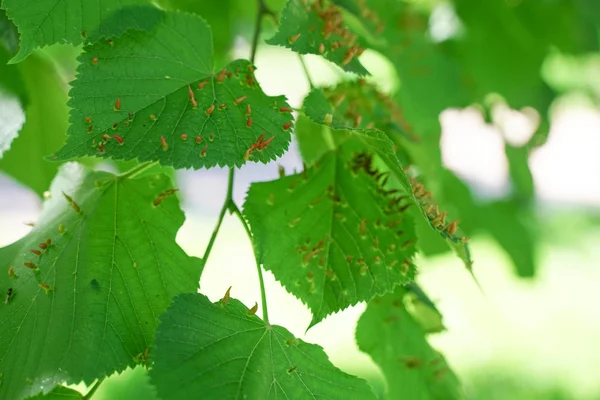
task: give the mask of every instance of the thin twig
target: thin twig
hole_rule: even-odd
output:
[[[219,231],[226,212],[228,210],[230,210],[233,203],[233,193],[234,171],[234,167],[229,169],[228,183],[228,187],[226,197],[223,204],[222,208],[218,217],[217,223],[214,229],[206,249],[202,258],[202,263],[203,267],[205,266],[214,244]]]
[[[259,38],[262,30],[262,18],[266,15],[272,16],[276,22],[277,19],[274,12],[269,9],[264,0],[258,0],[258,11],[257,13],[255,29],[252,41],[250,60],[254,65]]]
[[[298,54],[298,56],[306,77],[311,89],[313,89],[315,86],[310,76],[308,68],[302,55],[300,54]]]
[[[261,301],[262,307],[263,319],[267,324],[269,323],[267,303],[266,294],[262,272],[261,266],[257,252],[255,243],[254,238],[251,232],[248,224],[239,208],[234,204],[232,204],[231,212],[237,215],[245,230],[251,242],[254,254],[259,280],[260,289],[261,293]]]

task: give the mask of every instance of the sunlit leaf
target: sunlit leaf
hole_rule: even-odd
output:
[[[348,71],[365,76],[368,72],[358,59],[364,50],[363,45],[356,34],[350,31],[344,21],[342,10],[331,4],[325,4],[323,0],[289,0],[283,10],[278,31],[275,36],[266,42],[270,44],[284,46],[302,54],[312,54],[321,55]]]
[[[504,250],[510,258],[513,263],[517,275],[530,278],[534,276],[536,271],[537,249],[537,236],[533,227],[535,219],[528,208],[523,208],[523,205],[513,200],[510,199],[506,200],[494,202],[482,206],[480,211],[482,220],[480,224],[498,243]]]
[[[143,361],[152,341],[158,318],[176,294],[196,291],[201,267],[199,260],[186,255],[175,242],[175,236],[184,219],[170,181],[162,175],[132,179],[87,170],[76,164],[67,164],[54,181],[51,190],[51,199],[46,202],[40,218],[31,232],[21,240],[0,250],[0,293],[9,294],[0,308],[0,371],[3,375],[0,387],[0,398],[19,400],[51,389],[58,383],[87,383]]]
[[[254,235],[261,263],[293,294],[306,304],[313,314],[312,326],[328,315],[352,305],[390,291],[397,285],[412,280],[415,268],[410,259],[415,251],[415,236],[412,218],[405,212],[411,203],[398,190],[385,188],[386,174],[373,166],[373,150],[379,146],[391,148],[391,141],[378,131],[332,131],[337,148],[327,153],[302,173],[284,177],[276,181],[253,184],[250,188],[244,209]]]
[[[457,378],[448,365],[442,355],[430,346],[426,339],[425,332],[418,322],[413,319],[404,306],[405,289],[399,286],[394,293],[370,301],[366,311],[359,320],[356,332],[356,339],[360,350],[370,355],[383,371],[388,385],[387,398],[394,399],[452,400],[464,398]]]
[[[421,326],[425,333],[437,333],[446,330],[446,329],[443,323],[443,318],[441,313],[438,309],[433,301],[416,282],[412,282],[405,285],[406,292],[405,295],[405,306],[411,315]]]
[[[283,398],[288,399],[323,398],[376,399],[366,381],[344,373],[331,364],[322,348],[296,338],[283,327],[266,323],[251,313],[249,309],[236,299],[211,303],[203,294],[178,295],[172,305],[162,317],[156,336],[154,363],[151,372],[151,379],[162,399],[169,400],[200,397],[214,399],[262,399]]]
[[[200,17],[181,13],[165,13],[162,21],[150,32],[129,31],[114,41],[102,41],[87,47],[80,59],[79,74],[71,92],[71,124],[67,144],[55,155],[62,160],[87,155],[124,159],[152,160],[178,168],[198,168],[218,165],[241,166],[246,160],[268,162],[283,154],[289,144],[292,121],[291,111],[283,96],[269,97],[262,92],[254,77],[254,67],[246,60],[236,60],[223,69],[214,71],[211,30]]]
[[[57,386],[50,392],[44,395],[42,394],[29,398],[29,400],[84,400],[83,395],[79,392],[75,390],[62,386]]]
[[[144,365],[139,365],[132,369],[128,368],[120,374],[115,374],[103,380],[101,385],[92,398],[104,399],[108,400],[113,399],[148,400],[160,400],[156,393],[156,388],[150,383],[150,379],[148,370]]]
[[[18,136],[10,145],[10,150],[6,151],[0,162],[0,169],[41,195],[48,187],[59,167],[58,163],[47,161],[43,159],[59,148],[64,141],[68,125],[67,92],[66,83],[61,81],[55,66],[50,60],[42,55],[35,54],[23,62],[17,65],[0,65],[0,87],[7,79],[17,83],[23,96],[27,97],[24,107],[25,115],[25,122],[21,128],[15,123],[8,133],[9,125],[3,125],[0,129],[9,136]],[[19,111],[15,110],[5,117],[18,121]],[[8,112],[8,108],[0,107],[0,113]],[[13,75],[17,75],[21,79],[15,80]]]

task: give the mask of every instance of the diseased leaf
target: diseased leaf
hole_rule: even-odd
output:
[[[400,143],[400,137],[413,141],[419,141],[418,137],[414,134],[410,125],[404,118],[402,111],[390,97],[380,92],[377,88],[361,79],[353,82],[344,82],[333,88],[313,89],[305,99],[303,108],[307,116],[316,122],[338,129],[375,128],[384,132],[396,145]],[[396,146],[396,152],[398,157],[403,164],[410,164],[410,158],[405,150],[400,146]]]
[[[284,46],[302,54],[312,54],[321,55],[346,70],[361,75],[367,75],[368,72],[357,58],[365,51],[363,45],[356,34],[350,31],[345,23],[341,10],[333,4],[325,5],[323,0],[289,0],[283,10],[278,32],[271,39],[267,40],[268,44]]]
[[[200,17],[181,13],[165,13],[161,22],[150,32],[129,31],[113,41],[102,41],[85,48],[85,53],[80,58],[79,76],[74,83],[69,104],[72,108],[68,141],[56,155],[59,160],[88,155],[128,160],[155,161],[178,168],[199,168],[216,166],[241,166],[246,160],[268,162],[283,154],[289,145],[292,122],[291,110],[284,96],[268,97],[262,91],[254,78],[254,67],[246,60],[236,60],[215,73],[213,67],[211,30]]]
[[[390,171],[399,186],[394,188],[403,190],[408,199],[414,203],[418,209],[417,213],[423,217],[431,229],[439,234],[464,262],[467,267],[471,272],[472,261],[466,238],[458,234],[458,222],[446,222],[446,213],[440,210],[435,201],[423,185],[414,178],[408,176],[397,157],[397,147],[381,132],[373,131],[372,135],[358,135],[361,141],[377,155],[383,164],[384,171]],[[303,106],[308,116],[314,121],[322,124],[328,122],[340,127],[348,126],[348,112],[342,114],[338,110],[339,104],[335,106],[340,97],[335,95],[327,102],[324,92],[314,89],[306,100]],[[297,132],[302,156],[310,152],[317,154],[323,147],[322,143],[327,141],[333,131],[329,131],[324,127],[312,127],[306,122],[307,132]],[[363,104],[361,109],[356,105],[350,105],[350,110],[355,109],[350,120],[356,120],[356,115],[361,115],[359,110],[368,110],[367,106]],[[338,119],[334,122],[333,112],[338,115]],[[351,130],[356,135],[361,130]],[[344,135],[337,134],[332,137],[344,137]],[[320,134],[324,139],[316,139]],[[362,117],[359,122],[362,123]]]
[[[199,397],[214,399],[261,399],[284,398],[288,399],[323,398],[376,399],[368,384],[363,380],[345,373],[333,366],[320,346],[306,343],[296,338],[283,327],[266,323],[254,315],[249,315],[249,309],[236,299],[212,303],[202,294],[177,295],[172,305],[162,317],[156,336],[153,368],[150,373],[152,382],[157,388],[160,397],[165,400],[174,400]]]
[[[175,242],[175,236],[184,219],[175,196],[171,195],[173,187],[166,177],[159,175],[137,179],[122,178],[105,172],[91,172],[76,164],[67,164],[53,182],[51,193],[34,228],[25,238],[0,250],[0,293],[10,294],[0,308],[0,371],[3,375],[0,398],[20,400],[50,390],[59,383],[87,383],[143,361],[158,322],[158,316],[166,309],[175,294],[197,291],[201,265],[200,260],[187,256]]]
[[[17,123],[7,134],[14,137],[18,134],[0,161],[0,169],[32,189],[39,195],[46,191],[60,165],[43,159],[61,146],[65,138],[65,133],[68,127],[68,118],[66,84],[62,82],[52,62],[42,55],[35,54],[23,62],[17,65],[0,65],[0,86],[4,84],[5,80],[13,80],[12,76],[17,75],[22,83],[17,83],[23,96],[28,96],[24,106],[25,114],[25,122],[20,130]],[[15,109],[8,117],[15,120],[19,117],[19,111]],[[8,125],[4,125],[0,130],[8,129]],[[0,64],[7,59],[0,57]],[[1,110],[8,110],[2,106]]]
[[[396,285],[409,282],[414,276],[414,266],[411,261],[416,249],[413,221],[405,211],[411,203],[395,189],[390,190],[385,187],[387,174],[373,167],[373,149],[379,146],[392,146],[389,140],[379,131],[332,131],[338,149],[327,153],[311,167],[300,174],[291,175],[272,182],[254,183],[249,190],[244,209],[254,235],[260,261],[293,294],[305,303],[313,314],[311,327],[330,314],[380,294],[392,291]]]
[[[8,0],[3,0],[2,6],[17,26],[21,37],[21,45],[18,53],[10,62],[15,63],[22,61],[27,57],[37,48],[57,43],[70,43],[74,45],[78,45],[84,42],[88,34],[96,30],[102,20],[109,16],[116,10],[124,6],[138,4],[147,4],[147,0]]]
[[[425,332],[407,311],[404,305],[405,288],[398,287],[394,293],[371,300],[366,310],[358,322],[356,333],[356,339],[360,350],[370,355],[382,370],[386,378],[388,386],[387,398],[396,399],[451,400],[464,398],[457,378],[447,364],[443,356],[429,345],[425,336]]]
[[[403,115],[402,111],[389,96],[381,92],[373,85],[360,79],[356,81],[345,81],[334,87],[318,88],[311,91],[304,101],[304,109],[308,116],[313,120],[337,129],[345,129],[358,128],[369,129],[376,128],[388,134],[392,139],[394,135],[401,135],[409,139],[418,140],[412,132],[412,128]]]
[[[409,2],[381,0],[333,0],[360,18],[368,34],[364,39],[375,38],[368,43],[371,47],[387,57],[393,64],[400,80],[400,90],[396,93],[395,98],[402,111],[405,118],[409,121],[414,133],[421,137],[438,136],[440,130],[438,118],[440,112],[449,107],[463,107],[470,104],[467,87],[472,84],[461,72],[458,63],[442,50],[440,44],[434,43],[428,31],[429,25],[429,15],[417,6]]]

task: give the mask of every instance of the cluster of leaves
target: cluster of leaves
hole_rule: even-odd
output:
[[[298,0],[258,2],[258,10],[241,0],[221,0],[216,8],[185,0],[158,1],[162,10],[146,0],[42,1],[2,0],[0,24],[0,169],[42,194],[48,189],[41,216],[28,236],[0,251],[0,293],[7,293],[0,312],[0,398],[20,399],[81,394],[59,385],[94,381],[140,363],[146,367],[161,399],[194,398],[199,392],[208,398],[376,398],[368,383],[333,367],[323,350],[256,316],[257,305],[249,309],[227,293],[215,304],[196,291],[205,261],[188,256],[174,241],[184,220],[172,178],[147,167],[151,161],[172,168],[242,167],[247,162],[269,163],[287,151],[293,131],[304,163],[303,171],[251,186],[241,213],[229,197],[223,209],[237,212],[251,237],[259,266],[272,272],[282,285],[312,311],[311,327],[329,315],[361,302],[369,302],[356,331],[357,344],[384,370],[389,398],[461,399],[460,383],[442,356],[429,345],[426,335],[443,329],[440,312],[414,281],[417,271],[414,258],[419,250],[429,256],[452,248],[470,271],[472,263],[467,236],[487,230],[508,252],[521,276],[535,274],[535,232],[532,226],[533,185],[527,165],[528,153],[545,140],[552,92],[538,74],[549,48],[579,53],[598,47],[589,34],[598,23],[582,12],[587,2],[560,1],[548,3],[454,0],[455,11],[468,33],[435,42],[429,33],[430,5],[396,0]],[[505,145],[515,190],[507,199],[480,205],[462,181],[441,165],[439,113],[446,108],[479,104],[486,108],[488,93],[499,93],[511,107],[534,106],[543,117],[538,134],[522,149]],[[261,90],[252,60],[230,60],[228,52],[235,34],[233,18],[247,22],[277,9],[281,25],[266,43],[284,46],[300,54],[318,54],[351,74],[351,78],[333,87],[312,88],[296,117],[284,96],[269,96]],[[402,88],[390,96],[366,79],[370,74],[359,58],[366,49],[382,53],[394,66]],[[84,46],[77,56],[77,73],[68,94],[64,76],[42,47],[59,43]],[[102,157],[134,168],[120,175],[94,171],[91,167]],[[83,164],[59,164],[76,158]]]

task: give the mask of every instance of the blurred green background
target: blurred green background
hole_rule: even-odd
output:
[[[536,399],[577,400],[600,399],[600,291],[596,288],[600,283],[600,78],[600,3],[596,0],[422,0],[385,2],[373,0],[375,7],[390,7],[389,19],[406,16],[426,23],[402,32],[388,48],[373,43],[360,59],[372,75],[367,80],[394,96],[421,142],[406,145],[437,200],[470,236],[475,272],[482,293],[462,264],[434,237],[422,232],[419,282],[442,313],[447,331],[429,336],[432,344],[443,353],[461,379],[468,399]],[[29,232],[25,222],[37,219],[42,195],[57,167],[41,159],[62,144],[68,124],[66,103],[69,81],[74,80],[78,48],[58,44],[38,51],[20,65],[5,66],[17,43],[16,34],[0,14],[0,119],[0,130],[23,125],[18,137],[9,145],[0,143],[0,245],[7,245]],[[355,322],[366,306],[362,304],[332,316],[305,333],[311,314],[267,273],[266,282],[271,321],[309,342],[322,345],[338,368],[367,378],[381,394],[384,390],[383,376],[369,357],[359,352],[354,341]],[[242,227],[233,219],[226,219],[201,282],[201,291],[216,301],[232,285],[232,294],[247,305],[260,299],[252,252]],[[177,239],[189,254],[201,257],[225,194],[227,170],[214,169],[207,171],[172,171],[180,187],[187,220]],[[248,57],[256,7],[255,2],[242,0],[160,0],[161,6],[201,13],[213,27],[218,60]],[[267,95],[285,94],[296,108],[310,89],[297,55],[283,48],[260,45],[257,56],[257,78]],[[142,368],[108,378],[93,399],[153,399],[154,393]],[[294,143],[289,153],[275,164],[248,164],[237,173],[234,197],[242,205],[249,182],[276,179],[278,163],[289,171],[302,165]],[[304,57],[311,77],[316,86],[330,85],[354,77],[315,55]],[[83,160],[108,170],[127,169],[127,165]],[[267,18],[261,40],[272,36],[275,26]],[[279,14],[284,0],[273,0],[266,3]],[[355,29],[365,29],[348,11],[346,18]],[[430,76],[421,75],[416,68],[429,67]]]

